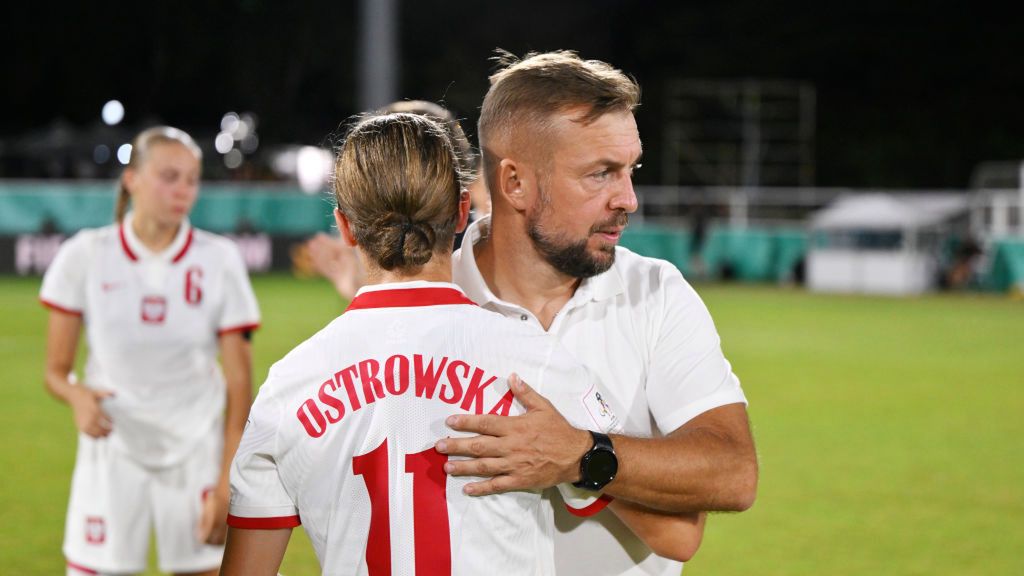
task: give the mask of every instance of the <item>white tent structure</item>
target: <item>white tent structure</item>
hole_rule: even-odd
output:
[[[875,193],[844,196],[811,216],[812,241],[807,258],[807,285],[812,291],[845,292],[900,295],[921,293],[934,287],[943,237],[952,229],[954,220],[967,213],[968,201],[964,195],[944,193],[914,194],[892,194]]]

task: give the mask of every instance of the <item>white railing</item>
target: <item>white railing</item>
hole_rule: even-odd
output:
[[[941,194],[958,193],[975,195],[979,194],[968,190],[902,189],[819,187],[762,187],[758,188],[726,187],[637,186],[636,190],[640,205],[635,221],[675,226],[691,226],[697,218],[738,228],[753,226],[777,226],[804,227],[810,215],[844,195],[873,193],[892,194]]]

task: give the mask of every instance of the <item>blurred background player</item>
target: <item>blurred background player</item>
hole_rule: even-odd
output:
[[[479,157],[474,151],[458,120],[449,110],[433,102],[415,100],[393,102],[381,110],[382,113],[408,113],[425,115],[441,123],[449,132],[464,173],[469,175],[468,189],[471,203],[470,222],[490,214],[490,199],[482,179],[478,177]],[[305,244],[310,264],[315,271],[332,282],[338,293],[350,301],[364,282],[362,269],[354,249],[346,244],[341,238],[319,232]],[[461,245],[462,231],[455,236],[455,248]]]
[[[133,574],[146,570],[151,531],[155,529],[160,570],[181,574],[215,574],[222,558],[228,497],[228,470],[251,403],[251,367],[249,333],[259,325],[259,311],[240,253],[230,240],[192,228],[187,218],[198,194],[202,151],[188,134],[171,127],[154,127],[134,138],[130,160],[121,178],[114,225],[81,231],[63,245],[43,280],[40,298],[50,309],[45,379],[50,394],[70,405],[80,433],[63,546],[69,574]],[[75,383],[71,375],[83,325],[89,350],[83,383]]]
[[[541,412],[559,409],[572,421],[599,434],[614,430],[618,420],[604,405],[589,373],[543,332],[476,307],[451,280],[451,254],[455,231],[466,227],[470,199],[462,187],[459,162],[445,128],[423,114],[388,114],[365,118],[354,126],[339,151],[335,168],[336,220],[344,242],[354,247],[366,271],[367,286],[360,289],[345,313],[273,366],[254,404],[232,471],[231,525],[222,573],[233,576],[274,575],[280,564],[293,528],[301,523],[309,534],[324,574],[544,574],[554,573],[548,514],[537,490],[474,498],[462,492],[467,480],[446,477],[446,459],[433,445],[445,433],[444,418],[459,413],[521,413],[511,393],[526,407]],[[567,505],[580,516],[595,513],[607,503],[597,492],[561,486]],[[698,546],[702,525],[693,523],[664,523],[648,528],[662,536]],[[566,449],[581,449],[593,441],[592,433],[581,430]],[[554,402],[554,406],[513,377],[504,378],[516,370]]]

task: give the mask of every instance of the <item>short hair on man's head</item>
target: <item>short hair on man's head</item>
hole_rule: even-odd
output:
[[[578,120],[587,125],[609,112],[631,112],[639,105],[640,89],[635,80],[607,63],[596,60],[583,60],[573,51],[564,50],[542,53],[529,53],[521,60],[510,53],[499,49],[495,59],[502,68],[490,76],[490,87],[483,101],[478,129],[482,148],[498,140],[507,141],[515,138],[517,130],[526,130],[531,135],[543,129],[551,116],[569,109],[580,108],[584,112]]]

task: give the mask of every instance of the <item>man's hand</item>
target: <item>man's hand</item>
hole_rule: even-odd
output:
[[[225,543],[227,528],[226,522],[227,518],[229,496],[226,490],[216,489],[208,491],[203,500],[200,521],[198,528],[199,541],[211,545],[220,545]]]
[[[100,438],[109,435],[112,430],[112,421],[108,414],[102,409],[101,402],[104,398],[114,395],[109,391],[103,391],[91,389],[84,386],[73,386],[68,388],[68,401],[72,408],[76,427],[82,432],[94,438]]]
[[[451,476],[481,476],[489,479],[465,485],[465,493],[478,496],[518,490],[542,489],[579,479],[579,462],[582,456],[593,444],[589,432],[572,427],[550,402],[520,379],[515,373],[509,376],[509,384],[516,398],[526,409],[526,414],[510,417],[491,415],[452,415],[445,422],[454,430],[478,433],[475,437],[441,439],[435,448],[443,454],[472,457],[468,460],[451,460],[445,464],[445,471]]]

